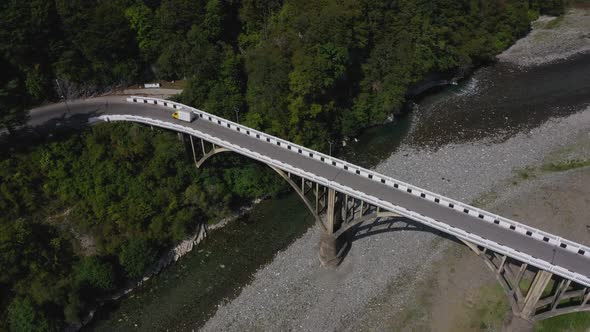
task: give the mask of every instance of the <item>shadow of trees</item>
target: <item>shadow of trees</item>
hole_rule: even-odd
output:
[[[82,130],[90,126],[89,119],[99,116],[103,113],[97,110],[92,112],[75,114],[70,115],[66,112],[61,116],[52,118],[38,125],[27,125],[17,129],[12,134],[4,133],[0,133],[0,158],[6,158],[15,153],[25,153],[30,151],[40,144],[57,142],[61,142],[66,140],[77,134]]]

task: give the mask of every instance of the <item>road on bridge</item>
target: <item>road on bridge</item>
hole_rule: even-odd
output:
[[[478,219],[470,215],[461,212],[390,187],[380,183],[306,156],[277,146],[203,119],[197,119],[191,123],[176,120],[171,117],[172,109],[151,104],[129,103],[122,97],[103,97],[89,100],[68,102],[69,112],[63,103],[41,107],[31,111],[29,126],[40,126],[62,122],[79,117],[85,120],[102,115],[131,115],[145,117],[189,127],[202,133],[207,134],[290,165],[315,175],[357,190],[404,208],[497,243],[561,267],[590,278],[590,259],[584,256],[560,247]]]

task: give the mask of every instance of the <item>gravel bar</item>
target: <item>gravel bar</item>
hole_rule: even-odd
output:
[[[565,59],[577,54],[590,52],[590,9],[576,8],[568,10],[567,14],[558,18],[547,16],[542,16],[532,24],[533,28],[530,34],[525,38],[520,39],[511,47],[497,57],[499,61],[511,63],[523,67],[545,64]]]

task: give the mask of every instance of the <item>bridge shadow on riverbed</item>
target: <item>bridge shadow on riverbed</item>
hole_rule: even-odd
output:
[[[345,259],[351,249],[354,242],[373,236],[381,234],[396,232],[410,231],[427,232],[464,246],[464,243],[452,235],[440,231],[405,217],[383,217],[355,225],[342,234],[340,240],[342,258]]]

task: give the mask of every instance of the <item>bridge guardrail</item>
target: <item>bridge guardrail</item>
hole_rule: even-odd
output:
[[[132,121],[165,128],[190,134],[207,140],[220,146],[224,146],[249,157],[281,168],[287,171],[304,177],[326,186],[331,187],[363,200],[369,203],[421,222],[434,228],[491,249],[499,253],[520,259],[522,261],[559,275],[566,277],[579,283],[590,287],[590,278],[543,260],[521,252],[474,234],[465,231],[407,209],[382,200],[354,189],[316,175],[250,150],[241,147],[232,143],[224,141],[210,135],[202,133],[192,128],[176,124],[139,116],[125,115],[110,115],[98,117],[102,120],[111,121]]]
[[[547,242],[569,251],[586,257],[590,257],[590,247],[574,242],[495,214],[489,212],[401,181],[324,154],[262,132],[225,119],[186,105],[162,99],[134,96],[126,99],[130,102],[140,102],[174,108],[185,108],[197,113],[198,117],[228,128],[295,152],[342,169],[347,172],[362,176],[390,187],[450,208],[484,221],[541,241]]]

